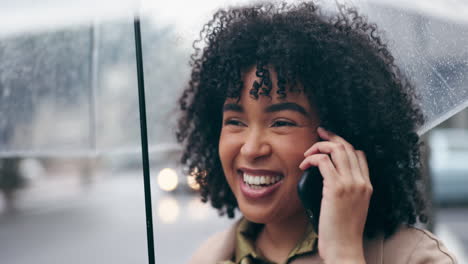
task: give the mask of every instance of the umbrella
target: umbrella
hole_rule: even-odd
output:
[[[23,155],[96,155],[102,153],[135,153],[139,151],[138,128],[137,98],[128,87],[136,82],[136,67],[128,62],[135,52],[127,36],[133,31],[129,24],[129,17],[139,10],[143,10],[142,14],[151,17],[149,25],[172,27],[173,35],[148,36],[151,31],[143,32],[143,45],[160,44],[154,39],[171,38],[170,44],[177,44],[182,52],[175,61],[172,56],[147,52],[146,72],[152,73],[147,81],[151,87],[161,86],[157,79],[171,80],[170,87],[180,87],[184,79],[177,81],[167,78],[160,68],[150,63],[158,58],[172,68],[182,68],[182,74],[188,73],[186,60],[191,40],[195,39],[202,24],[218,6],[241,2],[230,1],[183,4],[177,1],[166,3],[143,1],[139,3],[133,0],[119,1],[119,6],[107,1],[100,1],[97,5],[91,1],[49,1],[41,4],[24,0],[18,2],[2,4],[2,15],[7,23],[3,24],[0,33],[2,37],[2,68],[0,79],[2,83],[1,110],[7,117],[0,120],[0,156]],[[441,5],[434,1],[374,1],[356,0],[348,2],[359,7],[384,32],[399,65],[416,85],[421,105],[427,121],[418,131],[422,134],[465,108],[468,100],[466,85],[466,52],[463,43],[468,43],[466,4],[453,0],[450,5]],[[150,115],[161,117],[175,108],[173,102],[161,100],[163,112],[150,108]],[[155,133],[149,133],[170,142],[171,133],[150,123]],[[176,148],[173,144],[159,145],[153,137],[150,141],[150,151],[156,152],[161,149]],[[168,89],[148,89],[151,98],[160,98],[162,93],[173,96],[173,92]],[[52,29],[56,31],[39,38],[20,36],[25,32],[43,32]],[[120,26],[102,25],[107,21],[120,19]],[[58,114],[54,116],[54,122],[47,118],[53,112]],[[67,134],[57,133],[64,128],[69,128]],[[65,27],[69,31],[60,33],[56,30]],[[30,121],[31,112],[36,112],[36,118]],[[58,69],[67,68],[67,74],[63,74]],[[115,116],[125,116],[125,123],[119,119]],[[65,111],[61,110],[67,104],[71,106]],[[28,83],[38,83],[34,88]],[[28,50],[28,56],[24,56],[24,50]],[[70,32],[69,27],[74,27],[74,32]],[[21,96],[22,100],[11,100]],[[48,65],[53,60],[56,65]]]
[[[0,156],[91,155],[113,152],[138,152],[141,144],[143,157],[149,260],[154,263],[148,157],[148,152],[155,151],[160,147],[155,137],[167,139],[170,135],[151,125],[147,128],[144,83],[148,88],[149,98],[153,99],[170,90],[162,88],[162,84],[148,79],[164,78],[165,73],[147,63],[144,70],[141,50],[147,45],[158,43],[157,38],[171,38],[170,45],[180,45],[183,52],[189,51],[188,47],[203,23],[218,5],[238,4],[239,1],[209,2],[205,5],[190,3],[190,7],[180,1],[165,3],[127,0],[117,3],[106,0],[96,3],[89,0],[80,2],[51,0],[39,3],[25,0],[2,4],[1,15],[7,23],[2,25],[0,47],[0,83],[1,87],[0,106],[3,117],[0,121]],[[444,7],[437,6],[433,1],[348,1],[369,15],[369,20],[377,22],[390,41],[390,47],[403,71],[415,82],[423,111],[428,121],[417,131],[422,134],[468,106],[468,66],[468,55],[464,49],[468,40],[467,5],[457,1]],[[173,35],[163,31],[149,39],[144,23],[141,36],[139,19],[132,21],[135,13],[150,17],[151,22],[145,25],[164,25],[177,34]],[[186,65],[184,61],[158,57],[165,55],[144,53],[146,63],[158,58],[170,66]],[[174,109],[169,101],[157,101],[165,106],[150,108],[148,116],[159,115],[157,109]],[[135,33],[136,49],[129,49],[128,39],[121,36]],[[129,89],[137,82],[139,89],[139,97]],[[121,63],[132,56],[137,58],[134,64]],[[57,64],[50,66],[44,62],[54,57]],[[169,144],[161,146],[162,150],[174,147]],[[43,51],[53,43],[55,47],[47,52]],[[101,48],[104,42],[113,48]],[[143,72],[151,72],[144,81]],[[171,83],[163,86],[176,86],[182,83]],[[117,21],[117,26],[103,23]],[[22,56],[26,51],[34,56]],[[137,128],[140,124],[140,142]],[[49,120],[52,112],[54,120]],[[116,31],[107,31],[111,27]],[[23,32],[29,32],[25,38]],[[64,66],[68,69],[64,75]],[[64,130],[68,133],[56,133]]]

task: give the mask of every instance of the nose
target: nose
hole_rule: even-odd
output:
[[[245,141],[244,141],[240,151],[241,155],[249,161],[253,161],[262,157],[266,157],[270,155],[272,150],[271,146],[265,134],[258,130],[252,129],[245,137]]]

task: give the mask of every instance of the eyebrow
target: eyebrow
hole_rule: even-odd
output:
[[[309,116],[308,112],[301,106],[295,103],[290,102],[286,102],[284,103],[279,103],[271,105],[265,108],[265,112],[267,113],[278,112],[288,110],[298,112],[306,116]],[[228,103],[223,106],[223,112],[229,111],[240,112],[240,113],[244,112],[244,110],[242,106],[238,104],[232,103]]]
[[[308,114],[306,110],[301,106],[295,103],[289,102],[285,102],[287,103],[281,103],[275,104],[268,106],[265,110],[267,113],[283,111],[288,110],[298,112],[306,116],[308,116]]]
[[[244,111],[242,106],[239,105],[234,103],[228,103],[223,106],[223,112],[230,111],[238,112],[242,112]]]

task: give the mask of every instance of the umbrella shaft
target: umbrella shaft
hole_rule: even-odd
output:
[[[145,206],[146,210],[146,220],[147,234],[148,254],[149,264],[155,264],[154,246],[153,231],[152,208],[151,200],[150,177],[148,146],[148,142],[146,118],[146,109],[145,98],[144,81],[143,64],[141,38],[140,21],[137,16],[134,21],[135,43],[136,60],[139,98],[139,103],[141,134],[142,156],[144,179]]]

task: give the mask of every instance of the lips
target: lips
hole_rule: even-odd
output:
[[[251,199],[259,199],[264,198],[272,194],[282,184],[284,176],[280,173],[275,171],[265,170],[256,170],[243,168],[239,170],[240,180],[240,184],[241,190],[244,196]]]

